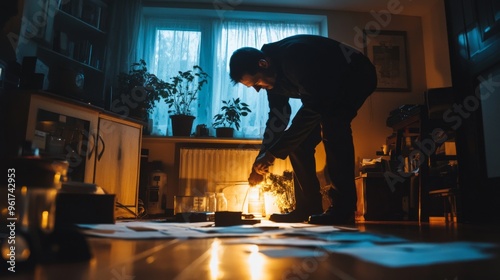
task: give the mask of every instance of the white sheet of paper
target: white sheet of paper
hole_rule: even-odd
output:
[[[252,226],[214,227],[212,222],[198,223],[163,223],[140,221],[132,222],[119,222],[115,224],[80,224],[82,231],[89,236],[126,239],[177,239],[227,237],[240,237],[242,238],[224,240],[224,244],[252,244],[262,246],[279,246],[283,248],[259,248],[262,253],[272,257],[291,256],[303,256],[320,252],[330,252],[350,255],[365,261],[388,267],[420,266],[443,263],[471,261],[489,258],[492,256],[486,250],[497,245],[486,243],[462,242],[440,243],[416,243],[398,237],[359,232],[341,231],[336,227],[308,226],[295,227],[291,224],[281,224]],[[309,238],[300,238],[295,236],[306,235]],[[281,235],[281,238],[271,238],[276,235]],[[260,237],[258,238],[243,238],[245,237]],[[296,250],[298,248],[310,250]]]
[[[291,257],[304,258],[321,258],[325,256],[327,252],[312,249],[302,248],[288,248],[276,249],[272,248],[274,249],[259,249],[259,252],[269,257],[276,258],[287,258]]]
[[[314,236],[315,238],[328,241],[347,242],[370,242],[383,244],[388,243],[401,243],[408,242],[408,240],[399,237],[387,235],[375,234],[364,232],[342,232],[334,232],[327,234],[319,234]]]
[[[346,254],[356,257],[365,261],[389,267],[423,266],[445,263],[471,261],[485,259],[493,256],[483,250],[494,247],[494,244],[465,242],[451,242],[449,243],[415,243],[397,244],[374,246],[346,247],[338,247],[340,248],[331,247],[326,249],[331,252]]]
[[[245,239],[241,238],[237,239],[228,240],[223,242],[225,244],[243,244],[266,245],[279,246],[300,247],[320,247],[333,244],[326,241],[311,239],[295,238],[269,238]]]

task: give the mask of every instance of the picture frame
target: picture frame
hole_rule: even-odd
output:
[[[363,30],[364,53],[372,62],[376,67],[378,82],[376,91],[403,92],[407,92],[411,91],[411,85],[407,49],[407,40],[406,31],[373,30]]]

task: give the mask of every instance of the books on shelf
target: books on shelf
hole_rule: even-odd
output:
[[[99,29],[100,27],[100,21],[102,9],[101,7],[91,3],[87,3],[83,5],[82,10],[81,19],[86,22]]]
[[[105,30],[105,21],[106,17],[105,12],[105,4],[101,2],[97,1],[79,0],[73,0],[69,1],[61,1],[59,9],[64,12],[81,20],[101,30]]]
[[[59,31],[54,38],[53,51],[79,62],[90,66],[100,70],[103,68],[101,63],[103,59],[101,50],[100,52],[98,48],[94,47],[94,45],[91,41],[84,39],[76,40],[72,38],[65,32]]]
[[[105,30],[106,24],[107,0],[56,0],[60,11],[61,15],[54,28],[52,50],[68,58],[99,70],[103,70],[103,63],[105,51],[104,48],[104,32],[95,32]],[[77,30],[81,30],[81,33],[73,33]],[[96,28],[88,28],[91,26]]]

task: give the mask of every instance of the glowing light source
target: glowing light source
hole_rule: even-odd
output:
[[[29,222],[28,215],[23,215],[19,218],[21,219],[21,224],[23,228],[28,228],[29,224]],[[27,194],[28,190],[27,186],[22,186],[21,189],[21,197],[20,201],[26,201],[27,199]],[[27,207],[26,202],[25,202],[20,206],[24,208],[23,211],[26,211]]]
[[[210,267],[210,273],[211,279],[219,279],[220,269],[219,271],[219,267],[220,261],[219,256],[221,245],[220,247],[221,243],[219,240],[216,240],[212,243],[211,248],[211,252],[210,257],[211,255],[209,267]]]
[[[250,249],[250,253],[248,259],[249,269],[250,275],[250,279],[255,279],[255,280],[264,278],[263,277],[263,266],[264,262],[263,255],[259,253],[259,249],[257,245],[251,245]]]
[[[55,186],[59,189],[62,182],[62,180],[61,180],[63,177],[61,173],[57,172],[54,175],[54,181],[53,181]]]
[[[40,224],[41,229],[46,230],[49,228],[49,212],[47,211],[42,211],[41,215],[41,219]]]
[[[253,215],[258,218],[267,216],[266,215],[265,210],[264,195],[260,185],[255,186],[257,187],[250,187],[248,195],[248,213]]]

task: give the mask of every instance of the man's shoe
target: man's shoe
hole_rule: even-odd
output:
[[[308,224],[331,225],[351,225],[355,223],[354,218],[354,211],[349,211],[341,209],[336,209],[331,206],[323,213],[318,215],[311,215],[308,220]]]
[[[307,221],[309,216],[310,216],[310,213],[306,213],[303,211],[294,210],[290,212],[283,214],[275,213],[270,216],[269,220],[276,222],[286,223],[290,223],[303,222]]]

